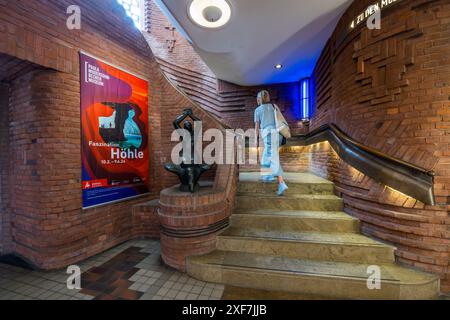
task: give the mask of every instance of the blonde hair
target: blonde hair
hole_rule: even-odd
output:
[[[260,106],[267,103],[270,103],[270,95],[268,91],[267,90],[263,90],[259,92],[257,96],[257,100],[258,106]]]

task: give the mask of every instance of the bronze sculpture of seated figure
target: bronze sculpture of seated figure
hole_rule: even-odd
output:
[[[164,165],[166,170],[175,174],[179,177],[181,184],[179,189],[183,192],[189,192],[194,193],[199,190],[199,180],[202,175],[212,167],[206,164],[195,164],[194,160],[195,158],[195,150],[194,127],[190,121],[185,121],[188,117],[194,122],[201,121],[199,118],[193,115],[192,109],[186,109],[173,123],[175,130],[182,129],[186,130],[190,134],[191,142],[191,154],[190,159],[186,159],[183,151],[181,151],[180,155],[183,161],[180,165],[173,164],[173,163]],[[180,124],[184,121],[183,129]]]

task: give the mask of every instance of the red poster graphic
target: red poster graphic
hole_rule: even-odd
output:
[[[139,196],[149,192],[148,183],[149,170],[148,109],[148,82],[136,76],[114,67],[80,52],[81,78],[81,103],[83,194],[83,207],[87,208]]]

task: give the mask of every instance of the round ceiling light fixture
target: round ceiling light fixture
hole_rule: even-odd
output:
[[[281,64],[276,64],[275,67],[275,69],[279,70],[283,68],[283,65]]]
[[[225,0],[193,0],[189,8],[189,16],[194,22],[202,27],[209,28],[213,29],[222,27],[230,21],[231,17],[231,7],[229,3]]]

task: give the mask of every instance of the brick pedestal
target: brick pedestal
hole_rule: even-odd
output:
[[[162,191],[160,197],[159,219],[161,224],[161,253],[163,261],[168,265],[181,271],[185,271],[185,260],[187,256],[205,254],[214,250],[216,246],[216,236],[229,225],[229,218],[233,209],[237,178],[237,166],[219,166],[216,175],[216,183],[203,185],[198,193],[193,194],[180,192],[178,185]]]

